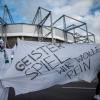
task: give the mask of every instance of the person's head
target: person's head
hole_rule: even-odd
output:
[[[0,38],[0,43],[4,43],[5,42],[1,39]]]

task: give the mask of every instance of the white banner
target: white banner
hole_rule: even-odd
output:
[[[10,62],[10,55],[7,54],[10,54],[10,50],[11,52],[10,48],[9,50],[5,50],[8,58],[9,59],[9,63],[5,63],[4,52],[2,52],[4,51],[0,52],[0,79],[2,79],[4,75],[9,68],[11,63]],[[0,81],[0,100],[8,100],[8,98],[9,88],[3,86],[1,80]]]
[[[16,52],[14,56],[14,59],[10,67],[3,78],[2,77],[2,82],[5,87],[12,87],[15,89],[16,95],[33,91],[37,91],[43,89],[53,86],[57,84],[65,84],[70,82],[84,80],[88,82],[90,82],[95,78],[97,73],[100,69],[100,44],[57,44],[53,45],[49,43],[34,42],[24,41],[19,41],[18,46],[16,50]]]
[[[9,88],[4,88],[1,82],[0,83],[0,100],[8,100],[8,96]]]

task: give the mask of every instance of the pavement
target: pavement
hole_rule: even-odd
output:
[[[91,83],[81,82],[73,82],[75,83],[70,83],[63,85],[58,86],[60,85],[58,85],[51,87],[50,88],[35,92],[27,93],[28,94],[23,94],[15,96],[14,89],[12,88],[10,88],[8,100],[94,100],[93,98],[95,94],[95,90],[96,86],[97,83],[95,82]]]

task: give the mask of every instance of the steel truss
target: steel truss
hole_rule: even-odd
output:
[[[88,32],[87,25],[86,23],[78,20],[74,18],[64,15],[63,15],[55,21],[53,23],[52,18],[52,12],[44,8],[40,7],[38,7],[37,11],[33,20],[32,24],[35,24],[36,26],[36,30],[38,34],[38,40],[40,41],[44,41],[46,37],[47,38],[48,38],[52,39],[52,43],[54,43],[54,39],[55,41],[53,34],[53,29],[57,28],[63,32],[64,36],[64,41],[67,43],[86,43],[95,42],[95,35],[92,33]],[[7,24],[11,23],[12,25],[14,22],[14,21],[8,8],[7,5],[5,5],[1,7],[0,8],[3,8],[3,13],[1,17],[0,15],[0,21],[2,28],[2,37],[5,43],[5,46],[6,48],[7,36],[6,32]],[[62,27],[63,28],[57,27],[61,25],[62,23]],[[61,23],[59,24],[58,24],[59,22]],[[71,38],[69,36],[70,34]],[[45,24],[48,23],[47,25]],[[45,32],[43,31],[46,30]],[[59,21],[63,21],[61,22]],[[56,25],[57,24],[59,25]]]
[[[1,9],[3,9],[3,13],[1,17],[0,15],[0,22],[1,26],[2,34],[1,38],[4,40],[4,44],[6,48],[7,38],[7,33],[6,32],[7,24],[12,23],[13,25],[14,21],[8,8],[7,5],[3,5],[5,6],[0,6]]]
[[[52,16],[51,11],[48,10],[41,7],[38,7],[38,9],[33,20],[32,24],[35,24],[36,25],[36,29],[38,33],[38,41],[45,41],[43,40],[49,36],[53,39],[52,40],[52,43],[54,41],[53,38],[53,33],[52,20]],[[49,26],[47,26],[44,24],[48,21]],[[48,31],[44,34],[43,29],[44,31],[44,29]],[[43,15],[42,16],[43,12],[47,13],[44,15],[44,18]],[[50,35],[51,35],[52,36],[50,36]]]
[[[63,15],[55,21],[53,23],[52,20],[52,15],[51,11],[48,10],[41,7],[39,7],[37,11],[33,20],[32,24],[34,24],[38,27],[36,27],[36,31],[38,32],[38,40],[40,41],[44,41],[42,40],[46,38],[50,35],[51,35],[52,41],[52,43],[54,43],[54,39],[55,41],[53,34],[53,29],[56,28],[63,31],[64,35],[64,41],[67,43],[86,43],[95,42],[95,37],[93,33],[88,32],[87,25],[86,23],[78,20],[74,18],[64,15]],[[50,16],[50,24],[49,26],[45,26],[45,22],[47,21]],[[50,31],[45,35],[44,36],[43,30],[44,28],[48,30]],[[46,12],[48,13],[43,17],[42,14],[43,16],[43,14],[42,10]],[[70,36],[69,35],[74,39],[72,41],[68,41],[72,39],[68,37]],[[62,28],[58,27],[59,26],[62,24],[63,26]],[[57,23],[62,20],[62,22],[60,22],[60,24]],[[56,26],[56,24],[57,24],[59,25]]]
[[[86,23],[78,20],[74,18],[64,15],[63,15],[54,22],[53,23],[53,27],[58,27],[54,25],[57,24],[60,20],[64,20],[62,22],[63,28],[62,26],[63,33],[64,31],[64,39],[66,43],[86,43],[95,42],[95,37],[93,33],[88,32],[87,25]],[[68,41],[71,40],[71,39],[67,36],[70,35],[73,37],[72,41]],[[59,28],[57,29],[61,29],[62,28]],[[84,35],[81,34],[85,33],[84,34]],[[71,21],[71,25],[70,23]]]

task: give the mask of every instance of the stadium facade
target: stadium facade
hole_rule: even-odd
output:
[[[0,37],[4,40],[5,44],[5,46],[9,48],[9,47],[13,47],[17,41],[17,37],[18,38],[25,40],[36,41],[51,42],[53,43],[58,42],[63,43],[61,42],[72,43],[86,43],[95,42],[95,37],[93,33],[88,32],[87,25],[86,23],[73,18],[65,15],[63,15],[59,18],[53,22],[52,19],[52,12],[45,9],[41,7],[38,8],[36,13],[31,24],[21,23],[14,23],[13,17],[11,15],[10,11],[7,6],[6,4],[5,6],[3,6],[4,13],[3,14],[4,17],[1,16],[0,19]]]

